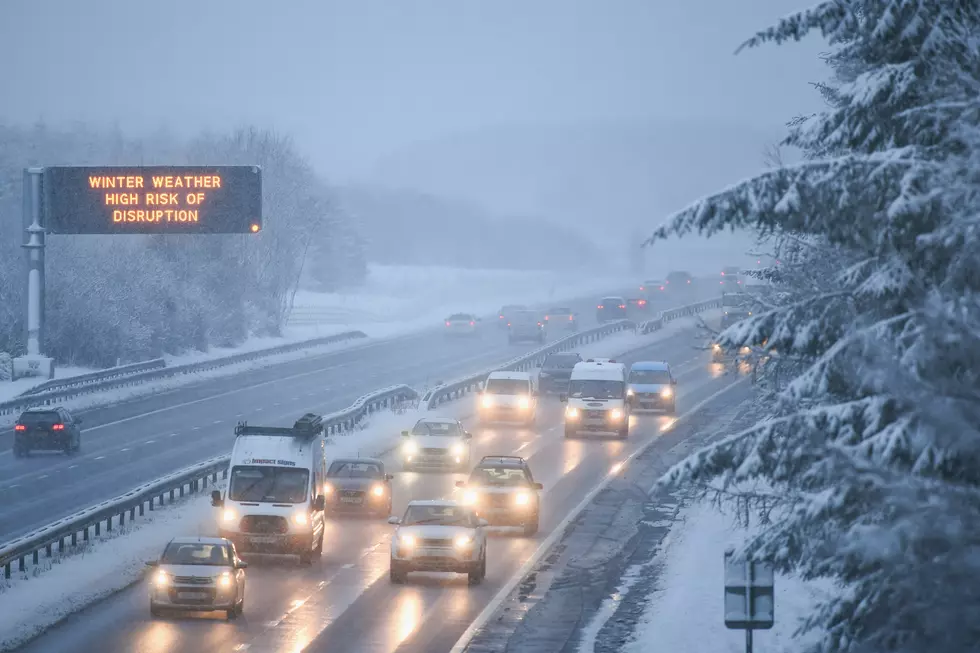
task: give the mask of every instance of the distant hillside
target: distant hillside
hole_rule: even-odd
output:
[[[526,269],[555,269],[582,268],[582,262],[596,259],[595,250],[588,242],[572,230],[537,219],[494,216],[468,203],[448,200],[430,194],[363,185],[334,188],[334,195],[342,211],[350,216],[364,240],[367,259],[374,262],[399,265],[439,265],[467,268]]]
[[[497,213],[557,216],[583,233],[595,234],[616,247],[625,237],[621,232],[638,226],[645,232],[667,215],[704,195],[718,190],[763,169],[763,147],[781,139],[782,130],[766,131],[744,125],[691,120],[647,122],[602,122],[552,126],[508,125],[452,135],[408,147],[379,162],[369,179],[388,186],[409,188],[478,203]]]

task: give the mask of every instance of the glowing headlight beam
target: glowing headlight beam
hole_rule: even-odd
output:
[[[526,505],[530,502],[530,497],[528,493],[524,492],[521,492],[515,495],[515,502],[519,505]]]
[[[377,497],[380,497],[384,495],[384,486],[380,485],[377,485],[372,488],[372,494]]]
[[[404,452],[409,455],[415,455],[418,451],[418,445],[413,441],[409,441],[404,444],[403,449]]]
[[[454,545],[458,548],[465,548],[473,545],[474,542],[472,537],[468,535],[461,535],[456,537],[454,541]]]

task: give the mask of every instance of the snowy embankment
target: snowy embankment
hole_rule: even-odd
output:
[[[0,613],[5,616],[0,625],[0,650],[11,650],[69,615],[96,601],[141,580],[145,572],[145,561],[158,558],[168,540],[179,535],[216,535],[215,512],[207,492],[177,501],[101,536],[62,555],[55,551],[51,559],[41,558],[39,566],[31,568],[25,573],[15,572],[10,581],[0,580]],[[401,413],[393,412],[379,413],[366,422],[364,428],[349,435],[334,437],[328,447],[328,456],[334,458],[349,455],[381,455],[398,444],[400,431],[411,427],[421,415],[416,408]],[[441,413],[464,418],[473,404],[463,401],[446,407]],[[218,487],[224,489],[223,480]]]
[[[631,638],[622,649],[622,653],[646,653],[653,650],[674,651],[711,651],[717,653],[740,653],[745,650],[745,631],[727,629],[724,623],[723,587],[724,583],[723,554],[728,547],[741,545],[752,531],[738,525],[733,513],[723,511],[711,501],[704,501],[684,508],[664,542],[661,554],[650,563],[660,569],[632,569],[626,576],[654,573],[659,575],[658,589],[652,594]],[[803,620],[810,616],[819,597],[833,590],[830,582],[804,582],[798,578],[777,575],[775,582],[775,625],[771,630],[753,632],[754,646],[760,651],[802,650],[812,635],[797,637],[796,632]]]
[[[506,303],[538,303],[609,291],[628,282],[617,278],[569,278],[567,274],[500,270],[462,270],[434,267],[372,266],[367,283],[355,293],[337,294],[298,292],[294,301],[297,313],[315,313],[317,324],[286,325],[283,337],[255,337],[234,348],[214,348],[207,352],[197,352],[176,356],[164,356],[170,366],[199,362],[325,336],[345,331],[360,330],[372,338],[384,338],[436,326],[450,313],[460,311],[490,314]],[[308,349],[210,371],[84,397],[65,403],[66,407],[80,409],[168,389],[191,382],[238,373],[260,367],[359,345],[365,340],[354,340]],[[14,398],[39,383],[34,379],[21,379],[16,381],[0,383],[0,402]],[[90,368],[56,367],[56,379],[97,371]]]

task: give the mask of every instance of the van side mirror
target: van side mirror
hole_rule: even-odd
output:
[[[221,492],[218,490],[214,490],[211,494],[211,503],[213,507],[221,507],[225,504],[221,496]]]
[[[536,490],[543,490],[543,484],[539,482],[537,482],[533,484],[533,488]]]
[[[390,524],[394,525],[398,525],[401,523],[401,519],[396,516],[392,516],[386,521]]]
[[[245,569],[248,567],[248,563],[244,561],[240,560],[235,564],[235,569]]]
[[[401,436],[404,437],[408,437],[410,434],[411,433],[407,430],[403,430],[402,432],[401,430]]]
[[[562,403],[566,403],[568,398],[566,393],[561,393],[559,396],[559,401]]]
[[[469,440],[473,437],[471,433],[467,431],[464,431],[463,436],[464,439]]]
[[[483,518],[478,518],[477,521],[477,526],[481,528],[489,526],[489,522],[487,519]]]
[[[465,481],[456,481],[455,483],[455,487],[460,488],[464,488],[466,485]]]
[[[394,479],[394,475],[389,473],[386,473],[384,476],[385,481],[390,481]]]
[[[158,567],[159,565],[159,561],[157,560],[149,560],[151,561],[146,561],[145,565],[148,567]]]
[[[677,385],[677,379],[671,379],[671,385]]]

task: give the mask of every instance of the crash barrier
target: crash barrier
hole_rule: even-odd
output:
[[[367,338],[366,334],[360,331],[348,331],[339,334],[277,346],[183,365],[120,374],[119,368],[85,375],[88,379],[77,385],[73,383],[73,378],[58,380],[65,386],[25,395],[0,403],[0,416],[20,412],[29,408],[55,404],[84,395],[125,387],[141,385],[150,382],[222,368],[228,366],[301,350],[356,339]]]
[[[686,317],[708,310],[722,307],[722,300],[720,297],[713,299],[707,300],[663,311],[660,314],[657,318],[650,320],[639,325],[638,330],[641,333],[646,334],[663,328],[666,323],[679,318]]]
[[[99,537],[103,528],[110,533],[114,527],[123,527],[128,520],[132,521],[159,507],[190,494],[202,492],[227,476],[230,454],[209,459],[135,488],[122,495],[63,518],[0,546],[0,564],[3,568],[4,578],[11,579],[12,565],[17,564],[18,571],[25,573],[29,556],[34,566],[40,565],[42,550],[46,558],[51,558],[56,544],[59,555],[78,545],[80,533],[82,544],[88,542],[92,536]],[[323,417],[322,423],[326,435],[342,435],[351,430],[365,417],[379,410],[396,407],[400,402],[418,400],[418,394],[411,386],[395,385],[360,397],[349,407]],[[235,436],[229,431],[229,444]]]
[[[37,385],[20,394],[19,397],[23,397],[61,389],[77,387],[143,372],[162,369],[166,367],[166,361],[161,358],[152,360],[114,367],[86,374],[73,376],[62,379],[54,379]]]
[[[539,366],[549,354],[570,350],[580,345],[590,343],[625,330],[631,330],[645,334],[662,328],[665,323],[678,318],[691,315],[720,306],[720,298],[696,303],[663,311],[657,318],[641,323],[637,323],[630,320],[621,320],[605,324],[567,336],[494,368],[437,386],[425,393],[420,402],[427,410],[431,410],[445,402],[454,400],[481,387],[491,371],[503,370],[514,371],[526,371]]]
[[[382,322],[394,319],[394,316],[388,316],[362,309],[351,309],[339,307],[319,306],[295,306],[290,312],[285,323],[289,327],[303,327],[323,325],[358,324],[364,324]]]

